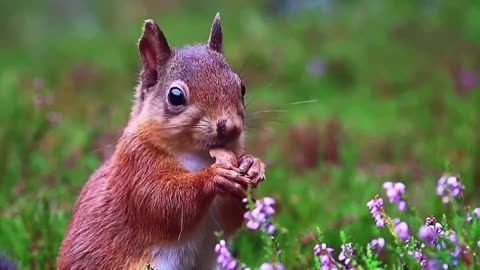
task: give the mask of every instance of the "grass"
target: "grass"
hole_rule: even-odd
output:
[[[136,45],[144,18],[155,18],[174,46],[206,40],[211,21],[216,11],[221,11],[224,30],[226,56],[248,83],[247,97],[249,120],[249,150],[269,162],[266,181],[259,189],[258,196],[271,196],[276,198],[278,238],[283,250],[282,261],[290,270],[315,268],[313,247],[318,239],[317,228],[321,230],[322,239],[339,252],[341,230],[349,240],[363,246],[375,237],[385,237],[390,244],[394,240],[388,231],[376,228],[366,204],[376,194],[382,194],[381,185],[386,180],[401,181],[407,184],[408,202],[416,206],[417,218],[423,219],[429,215],[442,216],[446,209],[435,192],[436,181],[446,170],[460,176],[466,189],[463,203],[474,207],[480,204],[475,192],[480,184],[480,124],[479,115],[480,93],[477,83],[468,88],[457,82],[466,71],[480,71],[480,5],[467,1],[438,1],[428,6],[412,1],[397,4],[363,0],[356,3],[336,4],[331,12],[312,9],[286,15],[275,15],[262,3],[213,3],[200,7],[192,1],[179,4],[173,1],[146,1],[142,4],[124,1],[109,5],[88,1],[76,7],[48,4],[1,3],[4,23],[6,28],[0,51],[0,144],[2,151],[0,158],[0,248],[18,260],[22,269],[54,269],[57,252],[76,197],[83,184],[111,149],[120,130],[126,122],[137,77],[139,61]],[[257,255],[265,246],[263,235],[244,228],[234,244],[233,254],[248,265],[257,266],[268,258]],[[48,100],[49,94],[55,97],[50,105],[35,106],[33,99],[38,95]],[[413,217],[388,210],[412,222],[412,234],[419,230]],[[325,64],[324,70],[310,71],[314,61]],[[395,259],[388,255],[383,260],[394,267]],[[447,218],[453,219],[458,216],[447,211]],[[52,112],[61,114],[58,120]]]

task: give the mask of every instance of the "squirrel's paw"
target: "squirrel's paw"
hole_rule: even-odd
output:
[[[249,178],[243,176],[238,172],[236,168],[227,163],[217,163],[212,165],[215,172],[214,180],[219,192],[222,193],[229,193],[234,195],[242,199],[247,197],[246,189],[249,183],[251,182]]]
[[[265,180],[265,172],[266,166],[260,159],[250,155],[244,155],[240,157],[238,170],[241,174],[249,179],[249,183],[255,187],[261,182]]]
[[[234,153],[225,149],[217,148],[218,149],[214,149],[210,150],[210,156],[214,158],[215,159],[215,163],[219,164],[223,164],[224,168],[225,167],[231,168],[227,166],[230,165],[233,167],[238,167],[238,162],[236,157]]]

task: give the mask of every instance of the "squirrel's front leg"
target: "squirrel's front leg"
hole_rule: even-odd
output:
[[[250,185],[254,188],[262,181],[265,179],[265,165],[261,160],[250,155],[242,155],[238,161],[232,152],[223,151],[225,152],[213,152],[212,154],[216,159],[218,164],[219,163],[229,164],[236,171],[248,179]],[[233,197],[228,195],[217,196],[216,200],[219,208],[221,225],[224,234],[228,237],[235,233],[241,226],[244,220],[244,214],[246,211],[246,203],[241,199],[237,197]]]
[[[131,193],[126,196],[129,200],[130,210],[126,210],[130,215],[128,220],[133,221],[133,226],[148,233],[144,234],[153,237],[147,241],[176,241],[182,236],[190,233],[206,214],[209,207],[216,195],[228,195],[240,199],[246,196],[245,190],[249,180],[239,173],[220,164],[216,164],[197,172],[179,172],[180,168],[172,165],[171,169],[161,171],[156,175],[147,176],[143,175],[131,184],[134,188],[129,189]]]

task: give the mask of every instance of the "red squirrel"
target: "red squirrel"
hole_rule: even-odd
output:
[[[216,240],[215,231],[222,231],[225,238],[230,239],[242,225],[245,206],[241,199],[246,197],[247,185],[254,187],[264,179],[265,165],[260,159],[244,153],[245,85],[228,63],[223,54],[223,36],[219,13],[214,18],[207,44],[190,45],[180,48],[174,48],[169,45],[163,32],[153,20],[146,20],[138,46],[143,65],[141,71],[129,120],[111,158],[101,165],[84,186],[74,206],[73,213],[60,248],[57,264],[59,270],[116,269],[140,269],[148,264],[156,270],[178,269],[215,269],[217,265],[214,250]]]

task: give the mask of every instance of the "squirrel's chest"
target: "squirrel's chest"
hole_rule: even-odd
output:
[[[216,260],[214,251],[214,247],[216,243],[216,238],[214,234],[215,230],[221,230],[217,221],[216,212],[217,203],[216,199],[212,204],[207,214],[199,224],[194,232],[184,239],[179,239],[178,243],[172,244],[167,246],[163,245],[154,250],[152,265],[155,270],[172,270],[176,269],[183,270],[197,269],[202,270],[211,270],[216,269]],[[188,153],[179,156],[178,161],[192,172],[200,170],[212,164],[212,160],[207,156]]]
[[[192,270],[196,269],[201,270],[212,270],[216,269],[216,257],[214,251],[214,247],[217,241],[214,232],[221,229],[215,221],[214,203],[208,213],[210,214],[205,217],[194,232],[185,239],[181,239],[176,243],[168,246],[162,245],[155,249],[153,256],[152,265],[155,270]]]
[[[213,164],[213,160],[209,155],[208,157],[208,153],[203,154],[195,153],[185,153],[178,155],[177,160],[186,168],[191,172],[195,172],[205,168]]]

